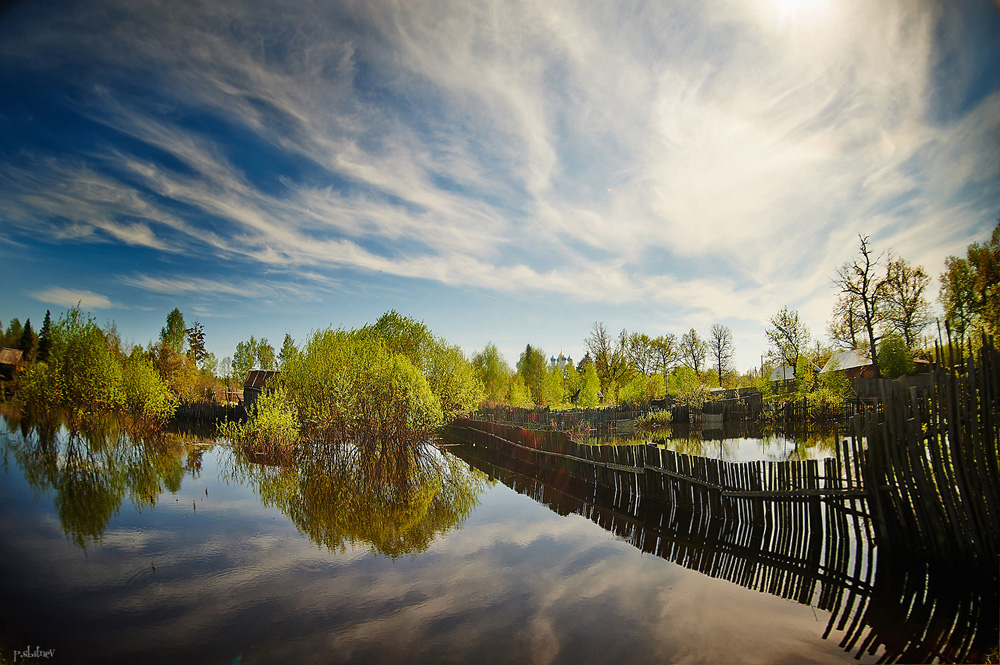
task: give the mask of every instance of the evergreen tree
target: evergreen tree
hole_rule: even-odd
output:
[[[16,346],[21,350],[26,361],[34,361],[38,344],[38,337],[31,326],[30,319],[27,319],[20,338]]]
[[[47,310],[39,336],[39,342],[37,356],[37,360],[43,362],[48,362],[52,347],[52,328],[50,312],[51,311]]]
[[[17,348],[23,333],[23,327],[18,318],[11,319],[5,334],[3,343],[5,348]]]
[[[299,350],[295,344],[291,335],[286,333],[284,338],[283,345],[278,355],[278,363],[279,369],[284,369],[286,364],[299,355]]]
[[[188,357],[194,360],[199,365],[206,355],[203,325],[199,322],[195,321],[190,328],[185,329],[188,345]]]

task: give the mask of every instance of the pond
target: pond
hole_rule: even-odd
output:
[[[916,602],[892,586],[887,593],[846,579],[835,582],[863,593],[888,625],[838,609],[846,624],[838,627],[821,602],[803,602],[701,572],[689,558],[668,557],[669,509],[629,506],[595,488],[578,488],[504,469],[459,446],[429,449],[375,468],[342,452],[314,446],[283,458],[246,459],[224,443],[193,433],[172,433],[157,441],[134,441],[114,429],[71,437],[65,429],[38,430],[7,416],[2,420],[3,478],[0,482],[0,614],[0,657],[12,662],[15,650],[54,650],[47,662],[237,663],[434,662],[578,663],[583,662],[859,662],[874,662],[937,629],[940,612],[928,611],[922,626],[911,625],[920,607],[946,607],[949,627],[979,655],[996,630],[961,619],[972,606],[984,618],[982,591],[929,585]],[[698,534],[701,550],[712,545]]]

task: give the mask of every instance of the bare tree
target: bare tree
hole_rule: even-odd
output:
[[[834,282],[841,292],[855,298],[860,305],[858,312],[862,318],[862,323],[866,334],[875,378],[882,378],[877,357],[877,341],[880,337],[876,333],[886,314],[885,292],[886,288],[886,279],[877,275],[877,267],[881,256],[873,257],[868,245],[869,238],[859,234],[860,244],[859,256],[843,265],[837,273]]]
[[[613,342],[603,322],[594,322],[591,334],[585,341],[586,348],[593,358],[598,375],[602,383],[602,387],[606,388],[613,382],[620,380],[628,371],[629,367],[625,352],[628,337],[626,331],[622,330],[617,341]]]
[[[834,343],[845,349],[858,349],[862,344],[864,329],[860,301],[855,295],[848,293],[841,293],[836,302],[828,328],[828,332]]]
[[[801,320],[797,311],[784,307],[770,319],[770,325],[765,332],[771,347],[769,354],[772,358],[783,362],[792,368],[794,377],[797,370],[798,361],[805,351],[808,345],[810,337],[808,329]]]
[[[734,351],[732,335],[732,331],[727,327],[720,324],[714,324],[711,329],[708,345],[711,354],[715,362],[718,374],[719,386],[723,388],[723,375],[732,367],[732,358]]]

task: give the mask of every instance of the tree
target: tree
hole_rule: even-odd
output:
[[[546,363],[544,355],[540,349],[535,348],[528,344],[518,360],[517,367],[517,372],[530,392],[533,402],[537,404],[543,404],[543,391],[546,378]]]
[[[892,379],[912,373],[914,369],[914,364],[912,355],[905,341],[899,334],[890,333],[883,337],[880,343],[878,353],[880,365],[886,377]]]
[[[680,355],[685,365],[694,370],[696,374],[700,376],[704,366],[708,350],[708,345],[705,341],[701,339],[697,332],[692,328],[682,336],[680,344]]]
[[[798,367],[799,359],[808,345],[810,337],[808,329],[801,320],[797,311],[784,307],[770,319],[770,325],[765,332],[770,345],[769,356],[793,368],[793,375]]]
[[[594,362],[586,362],[583,367],[583,379],[581,388],[577,398],[577,405],[584,408],[592,408],[599,404],[600,383]]]
[[[39,340],[37,356],[37,360],[43,362],[47,362],[49,358],[52,346],[52,327],[50,311],[47,310],[39,336]]]
[[[26,361],[34,361],[38,345],[38,338],[31,325],[30,319],[27,319],[24,326],[22,333],[17,343],[17,348],[21,350]]]
[[[868,246],[869,238],[859,234],[860,243],[859,256],[843,265],[837,273],[834,282],[839,288],[842,294],[848,294],[854,298],[853,304],[860,307],[857,312],[860,316],[866,334],[874,371],[875,378],[881,377],[877,356],[877,331],[885,316],[885,299],[886,279],[877,275],[877,267],[881,256],[873,258],[872,252]]]
[[[200,322],[195,321],[190,328],[185,329],[188,346],[188,350],[187,354],[196,364],[200,365],[202,361],[207,354],[205,347],[205,343],[203,326]]]
[[[856,295],[849,293],[841,293],[838,298],[833,310],[832,317],[828,325],[828,331],[832,340],[841,347],[850,350],[860,348],[862,344],[864,326],[863,325],[863,317],[860,313],[860,302]]]
[[[903,338],[908,349],[914,349],[921,333],[931,320],[930,306],[923,294],[931,281],[922,266],[912,266],[904,258],[890,259],[887,266],[885,286],[887,307],[886,320],[889,327]]]
[[[708,344],[711,354],[715,362],[718,374],[719,386],[723,388],[723,376],[732,367],[732,358],[734,351],[732,335],[732,331],[727,327],[720,324],[714,324],[712,327]]]
[[[944,308],[948,327],[961,339],[974,328],[991,335],[1000,335],[1000,219],[989,240],[986,244],[973,243],[968,246],[965,258],[950,256],[945,260],[946,270],[940,277],[941,287],[939,298]]]
[[[183,316],[178,308],[174,308],[167,316],[165,327],[160,330],[160,340],[173,350],[176,354],[183,354],[186,334],[187,330],[185,327]]]
[[[625,353],[628,363],[634,371],[640,374],[647,374],[656,370],[658,354],[653,339],[644,333],[634,332],[627,336],[626,341]]]
[[[285,365],[299,355],[299,351],[290,334],[286,333],[284,338],[282,347],[278,355],[278,365],[279,369],[283,369]]]
[[[671,334],[664,334],[653,339],[652,343],[656,358],[655,368],[666,378],[672,372],[678,362],[679,350],[677,339],[675,335]]]
[[[490,341],[482,351],[474,355],[472,364],[477,376],[482,383],[486,392],[486,398],[495,401],[502,401],[507,395],[512,371],[494,344]]]
[[[4,346],[11,348],[16,348],[20,341],[23,331],[23,327],[18,318],[14,318],[9,323],[4,338]]]
[[[585,340],[585,344],[594,361],[597,373],[603,387],[609,392],[612,383],[617,383],[627,375],[630,369],[625,352],[627,344],[627,332],[622,330],[618,338],[617,343],[612,340],[603,322],[595,322],[592,328],[591,335]]]

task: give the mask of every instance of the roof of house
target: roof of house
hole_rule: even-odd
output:
[[[775,367],[770,376],[770,381],[774,382],[779,381],[790,380],[794,378],[794,369],[789,365],[783,363]]]
[[[860,367],[866,367],[872,364],[867,351],[863,349],[856,349],[852,350],[840,351],[833,354],[820,372],[823,373],[834,371],[834,369],[843,370],[847,370]]]
[[[252,369],[247,372],[248,373],[243,385],[244,388],[263,389],[266,380],[272,376],[281,373],[276,370]]]
[[[5,365],[10,365],[15,366],[21,363],[23,357],[23,353],[20,349],[2,348],[0,351],[0,364]]]

